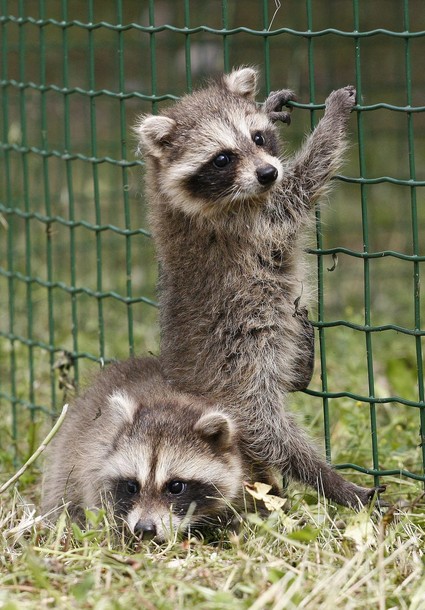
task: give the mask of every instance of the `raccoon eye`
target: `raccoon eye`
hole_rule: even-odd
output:
[[[167,491],[171,494],[175,495],[179,495],[186,491],[187,485],[185,482],[177,480],[172,480],[174,481],[170,481],[167,485]]]
[[[213,162],[214,166],[218,168],[222,168],[226,166],[230,163],[231,159],[229,155],[225,153],[221,153],[215,158],[214,158]]]
[[[140,486],[138,482],[133,480],[130,480],[126,481],[126,490],[128,494],[133,495],[137,494],[140,490]]]
[[[256,132],[253,136],[253,142],[258,146],[264,146],[265,144],[265,139],[263,135],[259,132]]]

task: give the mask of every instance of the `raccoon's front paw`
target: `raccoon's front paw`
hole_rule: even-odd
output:
[[[328,96],[325,102],[326,112],[342,112],[345,114],[350,112],[356,102],[356,90],[353,86],[349,85],[345,87],[334,91]]]
[[[270,94],[264,103],[263,108],[264,111],[269,117],[272,122],[281,121],[289,125],[291,121],[290,113],[293,109],[289,107],[289,111],[282,111],[283,106],[287,106],[288,102],[297,100],[295,93],[290,90],[282,90],[278,91],[272,92]]]

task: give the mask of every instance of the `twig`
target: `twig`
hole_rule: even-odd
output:
[[[270,31],[275,18],[281,7],[281,3],[280,0],[275,0],[275,5],[276,9],[273,15],[268,27],[268,31]]]
[[[43,452],[47,446],[51,441],[58,431],[62,424],[65,418],[68,408],[68,404],[65,404],[62,409],[62,411],[58,419],[53,427],[42,443],[38,448],[21,468],[5,483],[0,487],[0,494],[7,490],[10,486],[18,480],[27,469],[39,456]]]

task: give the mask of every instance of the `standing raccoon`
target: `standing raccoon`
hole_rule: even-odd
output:
[[[254,102],[258,73],[252,68],[242,68],[187,96],[158,116],[142,116],[136,128],[146,162],[146,186],[150,209],[150,221],[160,264],[159,287],[162,361],[166,376],[180,389],[219,401],[241,429],[243,450],[252,460],[318,489],[329,499],[353,507],[367,503],[377,490],[360,487],[345,480],[326,463],[284,407],[286,392],[308,385],[312,370],[312,333],[303,308],[298,306],[303,283],[300,231],[309,221],[314,205],[328,190],[330,180],[339,166],[346,146],[346,125],[355,100],[355,89],[350,86],[332,92],[326,101],[325,115],[294,158],[280,158],[276,121],[289,122],[289,114],[283,108],[295,95],[287,90],[272,93],[261,107]]]
[[[234,514],[229,511],[230,504],[241,511],[246,507],[242,481],[250,478],[250,465],[241,455],[236,425],[210,401],[178,392],[165,381],[158,361],[153,358],[140,358],[109,365],[71,407],[63,424],[48,450],[47,468],[43,484],[43,511],[57,517],[66,502],[72,519],[84,520],[84,508],[109,507],[117,520],[126,523],[131,532],[141,538],[152,538],[159,542],[169,539],[176,531],[204,524],[221,524]]]

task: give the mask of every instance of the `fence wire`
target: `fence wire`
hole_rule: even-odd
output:
[[[316,241],[307,251],[309,265],[316,268],[317,306],[313,315],[318,337],[317,372],[303,399],[313,415],[321,406],[326,454],[332,460],[332,435],[342,411],[351,423],[351,435],[337,467],[353,469],[376,479],[387,474],[425,481],[424,292],[425,185],[425,75],[422,65],[425,54],[425,17],[421,0],[376,0],[372,3],[349,0],[225,1],[195,2],[174,0],[131,2],[0,0],[1,169],[0,187],[0,450],[18,461],[34,448],[40,424],[47,423],[84,375],[87,364],[159,350],[155,295],[156,267],[142,200],[141,163],[135,156],[131,128],[137,114],[157,111],[194,87],[205,76],[243,64],[257,64],[263,73],[262,94],[287,86],[299,94],[292,127],[283,133],[289,148],[297,148],[304,132],[315,126],[331,89],[353,82],[358,90],[358,102],[352,124],[353,147],[328,209],[316,213]],[[370,434],[370,454],[357,453],[358,436]],[[387,458],[381,465],[382,447]]]

